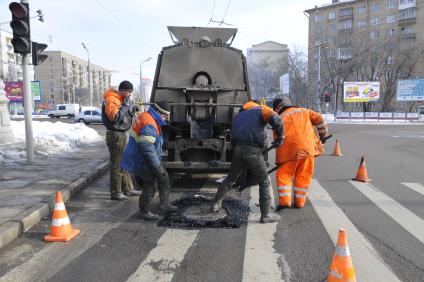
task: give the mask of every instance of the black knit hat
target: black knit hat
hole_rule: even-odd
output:
[[[155,102],[153,106],[154,106],[157,111],[162,114],[169,115],[170,115],[170,107],[168,102],[166,101],[157,101],[159,102]]]
[[[133,84],[130,82],[126,80],[122,81],[119,85],[119,86],[118,90],[121,91],[127,91],[132,92],[133,90]]]
[[[278,106],[283,106],[283,104],[284,104],[282,99],[278,98],[277,98],[273,100],[272,107],[274,111],[275,111]]]

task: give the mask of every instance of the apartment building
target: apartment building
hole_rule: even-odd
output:
[[[23,79],[22,58],[20,55],[14,53],[14,49],[11,41],[13,38],[13,34],[4,30],[0,30],[0,78],[6,81],[17,81]]]
[[[282,62],[288,66],[288,56],[289,50],[286,44],[282,44],[277,42],[271,41],[267,41],[262,43],[254,45],[250,48],[247,49],[247,64],[252,65],[259,64],[266,61],[272,69],[277,69]]]
[[[390,64],[392,66],[407,54],[416,59],[406,62],[413,66],[408,74],[399,75],[398,79],[411,78],[424,78],[424,58],[418,54],[424,50],[424,0],[349,0],[343,1],[333,0],[331,3],[304,11],[309,15],[308,62],[311,80],[315,83],[315,94],[319,90],[321,101],[323,94],[332,93],[331,106],[333,111],[337,103],[337,110],[354,111],[363,111],[363,103],[343,103],[343,83],[337,85],[338,91],[332,86],[328,87],[332,72],[342,77],[341,81],[380,81],[380,90],[383,95],[378,102],[369,103],[369,111],[381,111],[383,107],[390,99],[391,111],[405,111],[414,110],[420,103],[401,101],[396,101],[396,95],[386,95],[385,91],[390,85],[386,78]],[[369,65],[368,69],[362,68],[361,64]],[[396,83],[393,88],[391,93],[395,93]],[[396,48],[397,52],[387,52]],[[338,68],[333,67],[338,60]],[[338,92],[337,102],[334,94]],[[370,56],[373,51],[374,57]]]
[[[42,103],[51,105],[63,103],[77,103],[82,106],[89,105],[90,101],[89,88],[89,76],[91,80],[91,86],[93,98],[93,105],[100,107],[102,102],[102,96],[105,90],[110,87],[111,79],[111,71],[100,66],[90,63],[90,77],[88,74],[88,63],[87,61],[62,51],[46,51],[48,58],[41,64],[34,68],[34,73],[35,79],[41,81],[42,97]]]

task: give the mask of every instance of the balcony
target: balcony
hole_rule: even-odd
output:
[[[416,22],[416,18],[410,18],[406,19],[399,19],[398,22],[398,26],[402,26],[415,24]]]
[[[403,39],[416,39],[416,35],[415,32],[410,32],[408,33],[401,33],[400,38]]]
[[[339,21],[348,20],[353,20],[353,13],[351,14],[343,15],[339,15]]]

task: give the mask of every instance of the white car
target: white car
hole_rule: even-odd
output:
[[[87,124],[92,123],[102,123],[101,114],[102,113],[98,110],[85,110],[75,115],[74,120],[76,122],[78,122]]]
[[[73,118],[78,113],[80,108],[79,104],[57,104],[56,106],[55,104],[55,109],[49,112],[48,115],[51,119],[56,118],[64,117]]]

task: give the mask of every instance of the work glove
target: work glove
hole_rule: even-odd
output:
[[[325,134],[320,134],[320,140],[322,144],[325,144],[327,140],[331,138],[332,136],[333,135],[328,135],[328,136]]]
[[[283,144],[283,138],[281,137],[279,137],[271,143],[273,148],[277,148]]]

